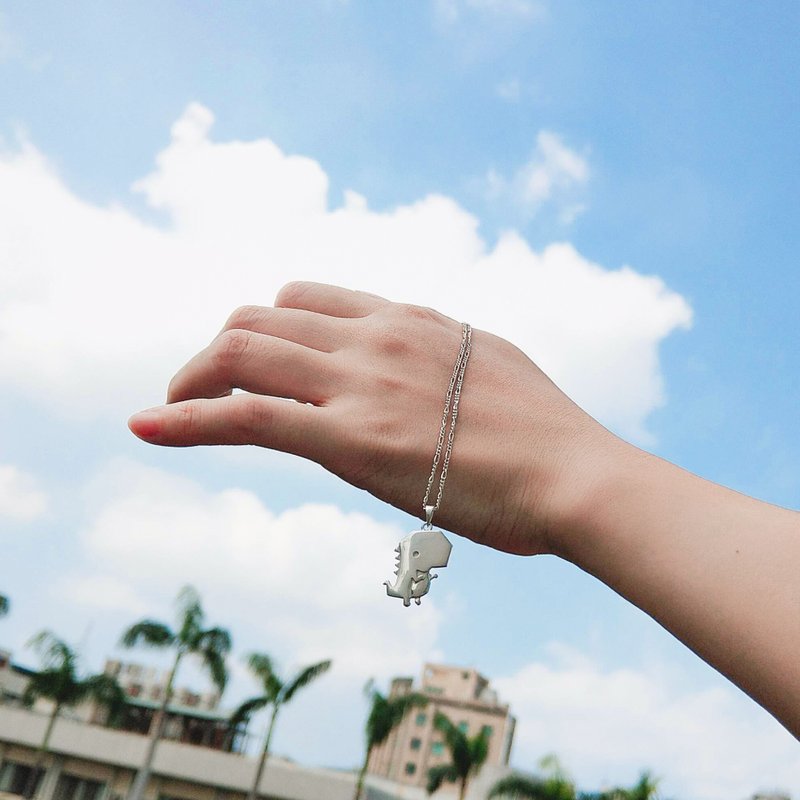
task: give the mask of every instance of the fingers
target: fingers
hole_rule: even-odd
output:
[[[277,397],[294,399],[304,403],[322,404],[329,396],[337,382],[331,357],[316,350],[275,337],[240,329],[232,329],[224,332],[176,374],[169,386],[167,402],[174,403],[196,398],[217,398],[230,394],[232,389],[239,388],[249,392]]]
[[[184,446],[226,444],[255,444],[317,460],[323,459],[332,438],[327,410],[286,400],[247,394],[238,394],[223,398],[192,400],[159,407],[135,414],[129,421],[129,428],[136,436],[150,443],[168,446]]]
[[[275,302],[276,307],[302,309],[335,317],[350,318],[364,317],[389,304],[389,301],[376,295],[329,285],[310,282],[294,282],[286,285],[279,292]]]
[[[348,331],[344,322],[338,318],[301,309],[289,308],[274,308],[255,306],[242,306],[234,311],[226,322],[222,332],[237,329],[247,330],[280,338],[323,352],[333,352],[346,344]]]

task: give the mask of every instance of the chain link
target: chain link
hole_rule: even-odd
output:
[[[449,383],[435,454],[422,505],[426,518],[426,527],[431,527],[432,515],[440,507],[450,462],[462,386],[466,367],[471,351],[471,326],[463,322],[461,344]],[[439,477],[436,501],[434,505],[428,505],[440,461],[442,465]],[[445,456],[442,462],[442,452]],[[448,418],[450,423],[448,428]]]

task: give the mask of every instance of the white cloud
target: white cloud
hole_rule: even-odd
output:
[[[506,234],[492,250],[478,234],[478,221],[450,198],[434,194],[385,212],[371,211],[365,198],[349,191],[341,208],[329,205],[327,176],[317,161],[284,153],[270,140],[215,142],[210,139],[211,111],[193,103],[174,125],[170,145],[158,155],[155,171],[134,185],[150,206],[163,212],[168,224],[158,228],[120,207],[99,207],[80,199],[67,188],[43,156],[28,144],[0,156],[0,378],[63,414],[122,418],[137,408],[161,401],[169,377],[186,359],[209,341],[234,307],[246,303],[270,304],[278,288],[290,279],[305,278],[365,289],[394,299],[425,304],[512,339],[542,364],[562,387],[604,422],[631,436],[644,438],[647,415],[664,400],[657,347],[673,330],[690,324],[691,312],[686,302],[656,278],[644,276],[628,267],[612,271],[589,261],[568,244],[557,244],[536,253],[515,233]],[[540,202],[586,179],[586,163],[551,134],[542,134],[526,177],[528,197]]]
[[[559,136],[549,131],[540,131],[537,137],[535,149],[530,159],[509,179],[490,169],[487,176],[488,196],[493,199],[503,198],[511,200],[528,214],[535,214],[546,202],[559,201],[561,223],[569,224],[585,207],[572,199],[575,191],[586,185],[591,174],[586,158],[564,144]]]
[[[498,84],[495,88],[495,92],[499,98],[508,102],[515,103],[519,101],[522,93],[519,79],[509,79]]]
[[[219,618],[243,619],[242,609],[254,610],[245,623],[260,641],[267,642],[293,663],[306,663],[320,658],[333,657],[338,672],[362,681],[370,676],[387,677],[399,670],[416,671],[420,662],[434,652],[441,616],[434,597],[427,597],[421,606],[408,609],[386,600],[382,581],[392,577],[394,547],[404,532],[359,513],[346,513],[334,506],[310,504],[275,514],[252,492],[233,488],[218,492],[208,491],[190,479],[121,459],[110,464],[93,483],[89,494],[91,517],[80,537],[93,570],[103,578],[69,578],[70,598],[103,609],[125,610],[132,614],[157,605],[165,590],[172,595],[187,582],[200,587]]]
[[[36,479],[31,475],[12,465],[6,464],[0,464],[0,518],[5,517],[18,521],[28,522],[43,516],[48,506],[48,499],[46,493],[40,488]]]
[[[800,757],[795,739],[765,712],[720,678],[711,688],[687,689],[680,675],[661,666],[657,672],[627,668],[605,669],[581,654],[559,645],[551,648],[548,659],[525,666],[515,674],[493,682],[520,720],[515,745],[514,762],[524,769],[532,766],[545,753],[556,752],[582,788],[598,788],[633,783],[645,767],[664,777],[663,795],[713,800],[748,797],[760,789],[782,787],[784,791],[800,792]]]
[[[77,605],[107,612],[123,612],[131,617],[143,616],[151,610],[151,606],[142,599],[137,592],[124,578],[101,574],[78,576],[69,574],[62,577],[55,587],[53,594],[60,602],[67,601]]]

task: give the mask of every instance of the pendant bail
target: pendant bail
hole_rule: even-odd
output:
[[[429,530],[432,529],[432,521],[433,515],[435,511],[435,506],[431,505],[425,505],[424,508],[426,517],[425,528]]]

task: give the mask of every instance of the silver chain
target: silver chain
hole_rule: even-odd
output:
[[[449,466],[458,414],[460,396],[466,367],[471,351],[471,326],[467,323],[463,323],[460,349],[453,370],[447,392],[440,430],[432,467],[422,505],[426,518],[426,528],[432,527],[432,515],[440,507]],[[434,505],[428,504],[443,451],[444,457],[438,483],[437,497]],[[448,418],[450,422],[448,431]]]

